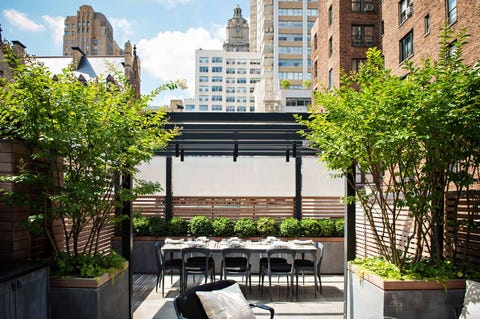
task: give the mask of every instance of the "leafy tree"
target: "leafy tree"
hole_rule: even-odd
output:
[[[163,91],[181,86],[181,82],[167,82],[148,95],[136,98],[135,91],[121,72],[112,69],[116,83],[111,83],[102,77],[85,83],[79,81],[72,70],[67,69],[55,76],[32,58],[20,63],[9,54],[9,62],[13,69],[14,78],[12,82],[3,82],[0,94],[0,135],[4,140],[19,141],[30,148],[31,154],[22,167],[19,175],[4,177],[4,181],[27,184],[33,194],[21,201],[29,203],[36,214],[31,218],[41,222],[56,255],[65,249],[69,256],[98,253],[98,243],[100,231],[114,221],[112,211],[122,206],[124,200],[132,200],[139,194],[149,193],[159,188],[159,184],[136,181],[134,190],[123,189],[119,191],[119,182],[122,176],[134,175],[138,164],[151,158],[156,150],[163,146],[179,132],[163,128],[167,120],[164,111],[153,111],[148,108],[148,102],[156,95]],[[55,238],[54,224],[59,221],[61,226],[63,238]],[[18,194],[9,194],[14,199]]]
[[[319,155],[329,167],[341,176],[348,176],[353,164],[367,180],[366,185],[356,185],[357,197],[365,213],[381,255],[400,269],[409,261],[420,261],[424,255],[435,261],[443,258],[442,241],[444,222],[443,206],[444,194],[453,183],[458,191],[478,184],[480,122],[480,75],[477,68],[466,65],[462,62],[462,48],[466,42],[465,31],[455,36],[456,51],[451,55],[452,33],[448,28],[443,28],[440,41],[442,49],[436,62],[428,58],[417,68],[406,62],[407,77],[394,76],[384,66],[381,52],[374,48],[367,50],[367,60],[360,68],[358,73],[344,74],[340,88],[332,90],[325,89],[316,93],[315,104],[325,109],[326,113],[320,112],[320,107],[312,109],[313,113],[308,120],[301,121],[310,131],[303,133],[319,151]],[[404,237],[399,237],[398,220],[406,214],[412,219],[412,230]]]

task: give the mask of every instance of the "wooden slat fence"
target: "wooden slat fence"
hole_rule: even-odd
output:
[[[234,220],[244,217],[250,217],[256,219],[263,217],[272,217],[278,220],[295,216],[295,197],[235,197],[229,196],[221,197],[199,196],[178,196],[172,198],[172,212],[173,216],[189,219],[197,215],[203,215],[213,218],[222,216],[230,218]],[[330,218],[343,217],[345,209],[339,197],[302,197],[302,214],[304,218]],[[133,208],[134,212],[138,212],[147,217],[157,216],[161,217],[165,217],[165,196],[140,196],[133,204]]]

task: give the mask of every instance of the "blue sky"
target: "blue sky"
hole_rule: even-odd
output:
[[[29,54],[40,56],[62,55],[62,47],[64,20],[66,16],[75,15],[79,7],[84,4],[91,5],[95,11],[105,14],[113,26],[115,39],[121,48],[128,39],[137,46],[137,51],[142,63],[142,93],[148,93],[166,80],[186,79],[189,87],[186,91],[165,92],[154,100],[153,105],[166,104],[171,98],[194,97],[195,49],[221,49],[225,36],[225,27],[227,22],[233,15],[233,10],[238,3],[242,9],[243,18],[249,19],[250,0],[81,0],[0,0],[0,23],[3,30],[2,35],[7,41],[18,40],[25,45]]]

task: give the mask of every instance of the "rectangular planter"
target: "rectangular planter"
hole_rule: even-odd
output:
[[[455,312],[458,307],[462,305],[465,292],[465,280],[451,280],[446,283],[446,290],[442,284],[432,281],[410,280],[406,281],[396,280],[389,281],[383,280],[378,276],[365,273],[359,273],[357,268],[350,264],[347,274],[347,319],[361,318],[382,319],[385,317],[391,317],[400,319],[407,318],[438,319],[450,319],[455,318]]]
[[[86,278],[79,278],[51,279],[50,284],[50,291],[49,295],[51,319],[63,318],[78,319],[84,318],[95,319],[129,319],[129,292],[128,263],[125,263],[124,269],[115,274],[105,274],[97,278],[90,279]]]

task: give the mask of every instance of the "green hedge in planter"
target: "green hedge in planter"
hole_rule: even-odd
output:
[[[234,234],[234,223],[232,220],[227,217],[218,217],[213,219],[212,224],[213,228],[213,232],[215,236],[226,237],[235,235]]]
[[[136,213],[132,218],[132,231],[133,235],[142,236],[150,235],[150,224],[148,218],[143,216],[139,213]]]
[[[151,217],[150,219],[149,217],[150,229],[150,235],[153,236],[165,236],[167,233],[167,223],[165,219],[166,218],[156,217]]]
[[[257,227],[257,233],[261,236],[265,237],[270,236],[276,236],[278,233],[278,225],[275,219],[270,217],[263,217],[258,219],[256,223]]]
[[[167,226],[167,231],[168,235],[175,236],[183,236],[187,235],[188,231],[189,228],[188,223],[185,219],[178,217],[173,217],[168,221]]]
[[[212,222],[208,217],[204,216],[195,216],[190,220],[189,225],[190,232],[192,236],[208,236],[212,234],[213,232]]]
[[[334,236],[335,232],[335,222],[331,219],[319,219],[318,222],[320,226],[321,230],[321,236],[325,237],[329,237]]]
[[[280,223],[280,234],[281,236],[290,237],[300,237],[301,233],[301,226],[299,220],[298,220],[294,218],[290,217],[285,219]]]
[[[235,234],[239,236],[240,237],[251,237],[255,235],[256,235],[256,225],[255,221],[250,218],[241,218],[235,222],[234,230]]]
[[[335,220],[335,235],[341,237],[345,236],[344,235],[344,218],[339,218]]]
[[[303,235],[309,237],[317,237],[321,235],[321,227],[319,223],[318,224],[318,220],[310,218],[305,218],[300,221],[300,223]]]

